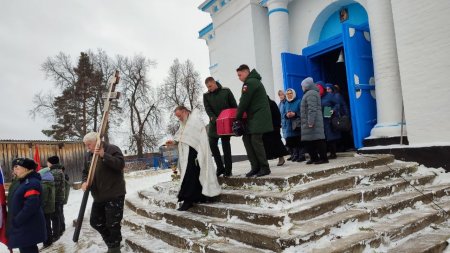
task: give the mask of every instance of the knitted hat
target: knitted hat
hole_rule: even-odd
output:
[[[54,164],[59,164],[59,157],[57,156],[52,156],[48,158],[47,161],[51,164],[56,165]]]
[[[29,170],[35,170],[37,167],[37,165],[34,160],[27,158],[17,158],[12,161],[12,167],[17,166],[15,165],[21,166]]]
[[[334,92],[335,87],[331,84],[329,83],[327,83],[326,86],[326,88],[329,88]]]

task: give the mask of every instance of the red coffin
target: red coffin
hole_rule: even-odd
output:
[[[220,135],[234,135],[233,131],[232,130],[232,126],[233,120],[234,122],[236,118],[237,108],[232,108],[221,111],[216,121],[217,134]],[[248,118],[247,117],[246,113],[244,111],[243,118],[244,119]]]

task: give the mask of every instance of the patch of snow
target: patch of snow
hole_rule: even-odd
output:
[[[370,150],[385,149],[389,149],[408,148],[419,148],[424,147],[443,146],[450,146],[450,143],[446,142],[432,142],[432,143],[412,144],[408,145],[404,145],[396,144],[383,146],[383,145],[378,146],[364,147],[359,150]]]

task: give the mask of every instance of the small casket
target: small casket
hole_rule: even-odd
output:
[[[232,128],[232,124],[235,120],[236,118],[237,108],[232,108],[221,111],[216,121],[216,126],[218,136],[219,135],[235,135],[233,132]],[[246,113],[243,114],[243,118],[244,122],[247,117]]]

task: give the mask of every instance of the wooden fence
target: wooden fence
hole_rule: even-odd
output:
[[[47,141],[15,140],[0,140],[0,164],[3,169],[6,183],[12,179],[11,163],[14,158],[21,157],[27,157],[33,159],[35,151],[37,145],[42,168],[47,166],[47,158],[55,155],[60,158],[60,162],[66,168],[65,173],[69,175],[71,182],[81,181],[82,172],[84,160],[84,154],[86,150],[84,146],[83,142],[67,141]]]

